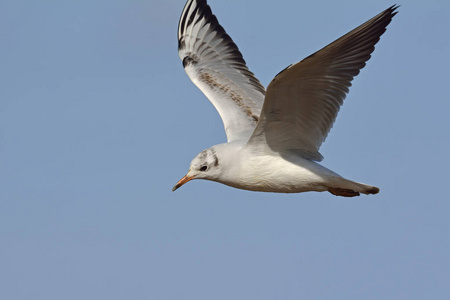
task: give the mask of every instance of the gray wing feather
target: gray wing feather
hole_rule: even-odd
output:
[[[272,151],[280,152],[287,151],[296,151],[306,158],[319,161],[323,159],[319,151],[320,146],[325,140],[334,122],[354,78],[365,65],[370,58],[376,44],[396,13],[397,6],[392,6],[368,21],[327,46],[299,62],[288,67],[277,75],[268,86],[260,121],[248,144],[250,145],[267,144]]]

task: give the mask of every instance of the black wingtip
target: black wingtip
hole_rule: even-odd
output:
[[[184,12],[188,11],[195,1],[196,5],[195,6],[197,10],[204,11],[209,9],[209,13],[212,14],[210,7],[208,5],[206,0],[190,0],[188,1],[187,1],[183,9],[178,25],[178,39],[180,39],[181,38],[180,33],[180,28],[186,27],[185,26],[186,22],[190,22],[187,20],[188,14]]]
[[[395,4],[391,6],[386,10],[389,11],[392,17],[394,17],[398,12],[398,10],[397,9],[401,6],[397,4]]]
[[[214,28],[218,36],[224,41],[229,44],[229,48],[234,48],[233,53],[229,53],[234,55],[234,59],[237,63],[241,64],[246,65],[245,61],[242,54],[234,43],[231,38],[226,32],[224,28],[220,25],[218,19],[213,13],[210,6],[208,5],[206,0],[191,0],[186,3],[179,21],[178,30],[178,50],[185,48],[184,41],[184,35],[183,28],[188,27],[193,21],[194,17],[196,14],[200,16],[199,19],[203,18],[206,19],[211,28]],[[183,66],[186,66],[188,62],[196,61],[195,57],[191,60],[183,61]],[[188,13],[192,6],[194,7],[194,11],[190,14]]]

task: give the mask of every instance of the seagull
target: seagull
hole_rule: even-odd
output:
[[[397,12],[398,5],[392,6],[330,44],[299,62],[290,65],[275,76],[266,89],[248,68],[239,49],[217,20],[206,0],[188,0],[181,15],[178,28],[178,45],[179,55],[187,75],[212,103],[220,115],[226,132],[227,142],[213,146],[199,153],[192,161],[186,175],[173,188],[173,192],[192,179],[203,179],[218,182],[235,188],[253,191],[285,193],[296,193],[312,191],[320,192],[327,191],[336,196],[353,197],[362,194],[377,194],[380,188],[349,180],[319,164],[323,157],[318,150],[327,137],[354,78],[370,58],[376,44]]]

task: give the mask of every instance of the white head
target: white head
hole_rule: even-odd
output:
[[[187,174],[173,187],[173,192],[184,184],[193,179],[203,179],[217,181],[220,177],[221,171],[221,167],[218,156],[216,147],[212,147],[199,153],[191,162],[189,170]]]

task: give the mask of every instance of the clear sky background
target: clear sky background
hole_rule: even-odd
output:
[[[4,0],[0,1],[0,299],[314,299],[450,299],[450,202],[449,189],[450,117],[449,80],[450,58],[450,2],[444,0],[404,1],[369,62],[353,83],[353,87],[321,152],[326,157],[322,164],[346,177],[381,187],[380,195],[344,199],[327,193],[269,194],[244,191],[207,181],[192,181],[173,194],[172,186],[186,173],[191,159],[201,150],[225,141],[223,126],[212,105],[189,80],[178,57],[176,31],[185,0],[135,0],[45,1]],[[265,86],[282,68],[311,54],[396,2],[388,1],[209,0],[214,13],[241,50],[249,66]]]

